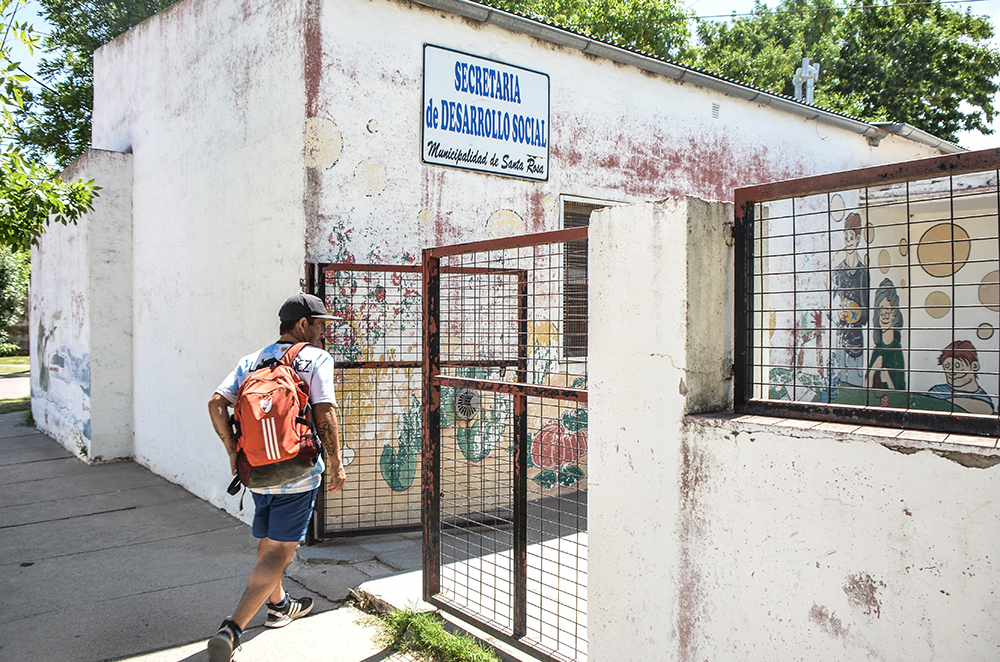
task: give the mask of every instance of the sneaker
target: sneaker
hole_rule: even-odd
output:
[[[209,662],[231,662],[234,650],[239,646],[239,637],[236,633],[235,624],[231,620],[226,620],[215,635],[209,639],[207,646],[209,657]]]
[[[286,595],[287,601],[284,607],[278,607],[268,602],[267,609],[266,627],[277,628],[286,626],[293,620],[307,615],[311,610],[313,606],[313,599],[306,597],[297,600]]]

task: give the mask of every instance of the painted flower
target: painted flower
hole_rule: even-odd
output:
[[[533,439],[531,449],[531,458],[534,465],[543,469],[549,469],[576,464],[587,451],[587,428],[581,428],[574,432],[570,432],[563,426],[561,421],[557,420],[545,424]]]

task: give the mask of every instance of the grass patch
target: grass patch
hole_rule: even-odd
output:
[[[30,410],[30,396],[25,396],[27,397],[10,399],[0,400],[0,414],[4,414],[21,411]]]
[[[27,374],[30,370],[30,357],[26,356],[9,356],[7,357],[0,357],[0,374],[7,374],[23,372]]]
[[[435,614],[426,612],[415,612],[411,610],[396,610],[384,615],[381,619],[382,636],[381,643],[433,662],[500,662],[498,656],[490,649],[482,645],[470,635],[458,635],[448,632]]]

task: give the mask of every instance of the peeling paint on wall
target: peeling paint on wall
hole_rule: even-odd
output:
[[[343,150],[343,137],[333,120],[327,118],[311,117],[306,119],[304,137],[305,161],[306,167],[325,169],[333,167],[338,162]]]
[[[868,573],[858,573],[848,576],[843,589],[848,598],[850,604],[862,610],[865,615],[879,618],[881,614],[881,605],[878,599],[878,592],[887,586],[881,581],[876,582]]]

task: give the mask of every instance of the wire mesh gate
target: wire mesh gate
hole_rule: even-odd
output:
[[[423,374],[424,410],[423,429],[424,599],[431,603],[524,650],[548,660],[585,660],[587,655],[587,388],[586,352],[567,345],[567,338],[586,344],[577,317],[586,307],[586,228],[534,235],[423,251]]]
[[[309,270],[310,290],[322,299],[336,320],[327,325],[326,348],[335,359],[335,379],[343,457],[349,476],[343,492],[332,495],[320,490],[314,518],[313,534],[316,539],[421,528],[418,470],[421,440],[421,337],[420,266],[411,265],[318,264]]]

